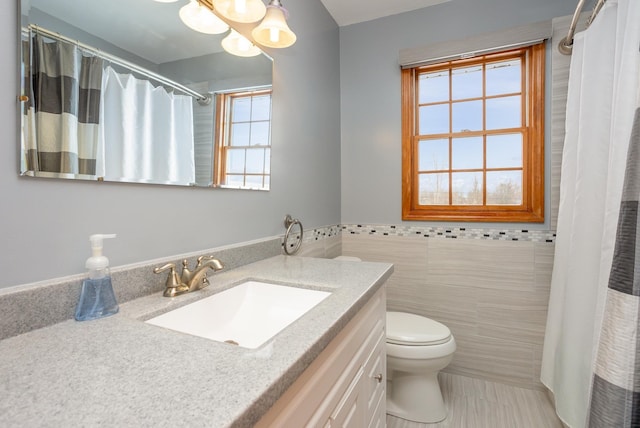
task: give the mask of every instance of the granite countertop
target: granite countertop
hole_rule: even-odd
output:
[[[0,425],[4,427],[69,426],[206,426],[210,427],[251,426],[267,411],[389,277],[393,269],[391,264],[341,261],[300,257],[278,256],[210,276],[211,285],[203,290],[169,299],[158,293],[122,304],[118,314],[95,321],[79,322],[70,320],[0,341]],[[228,288],[247,279],[252,279],[333,291],[331,295],[260,348],[248,349],[176,332],[144,323],[146,319]]]

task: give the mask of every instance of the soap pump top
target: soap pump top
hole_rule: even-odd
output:
[[[91,244],[92,252],[92,256],[86,260],[85,266],[89,271],[89,277],[92,279],[101,278],[108,275],[109,260],[102,253],[104,239],[115,238],[117,234],[94,234],[89,237]]]

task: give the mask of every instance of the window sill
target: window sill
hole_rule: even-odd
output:
[[[530,223],[544,223],[544,216],[543,212],[535,212],[519,209],[497,211],[472,209],[457,210],[453,213],[451,210],[435,209],[421,209],[409,210],[403,213],[402,220],[409,221],[431,221],[464,222],[491,222]]]

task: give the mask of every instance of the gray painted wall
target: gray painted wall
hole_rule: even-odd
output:
[[[158,70],[161,74],[184,84],[209,82],[208,90],[213,91],[226,90],[268,85],[272,84],[273,63],[267,56],[262,55],[247,58],[234,56],[226,52],[220,52],[213,54],[160,64]]]
[[[397,54],[402,49],[462,38],[570,14],[575,10],[576,0],[454,0],[424,9],[340,28],[341,125],[342,199],[342,223],[389,224],[401,224],[401,124],[400,71]],[[520,229],[523,225],[466,223],[467,227],[508,227]],[[526,229],[549,228],[548,190],[546,223],[542,225],[526,225]],[[442,225],[441,223],[403,222],[424,225]],[[549,116],[550,108],[547,104],[547,131],[550,124]],[[549,78],[547,92],[547,102],[551,100]],[[547,190],[550,188],[547,162]],[[461,223],[451,226],[466,226]]]
[[[158,66],[154,63],[138,56],[130,52],[82,30],[76,27],[47,14],[36,8],[30,8],[28,17],[23,15],[21,19],[24,26],[28,24],[35,24],[47,30],[53,31],[79,41],[108,53],[115,55],[125,60],[130,61],[152,71],[158,71]]]
[[[116,266],[281,234],[285,231],[281,220],[287,212],[301,219],[307,228],[340,223],[339,29],[318,0],[287,4],[291,17],[289,23],[298,36],[297,44],[285,50],[268,52],[275,59],[273,121],[272,190],[268,192],[208,189],[26,178],[18,176],[18,123],[16,99],[18,84],[17,20],[18,16],[16,1],[0,3],[0,57],[4,58],[0,73],[0,85],[6,89],[0,100],[0,194],[2,202],[0,212],[0,288],[84,272],[84,262],[90,253],[88,236],[93,233],[117,233],[119,238],[105,242],[105,253]]]

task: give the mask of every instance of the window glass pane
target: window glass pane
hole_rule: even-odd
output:
[[[449,177],[448,173],[432,173],[430,174],[420,174],[419,179],[419,205],[449,205]]]
[[[486,172],[487,188],[487,205],[522,205],[522,171],[496,171],[496,172]]]
[[[468,67],[453,69],[452,72],[452,99],[455,100],[470,98],[475,98],[482,97],[482,66],[474,66],[472,67]]]
[[[269,145],[269,122],[251,122],[251,130],[250,145],[254,146],[258,145],[265,146]]]
[[[517,60],[503,61],[486,65],[486,95],[488,96],[521,92],[521,59],[515,59]]]
[[[244,176],[242,175],[227,175],[226,177],[226,181],[224,184],[228,186],[239,187],[245,186],[244,185]]]
[[[237,123],[232,125],[231,130],[230,146],[245,146],[249,145],[250,137],[250,123]]]
[[[453,132],[473,131],[482,130],[483,122],[482,103],[481,99],[476,101],[462,102],[453,103],[452,108],[453,122],[452,120]]]
[[[246,173],[264,173],[264,149],[246,149]]]
[[[462,173],[452,173],[452,203],[455,205],[483,205],[483,176],[482,172],[466,172]]]
[[[419,104],[448,101],[449,99],[449,76],[448,71],[441,71],[437,72],[420,74],[418,83],[419,89]]]
[[[419,170],[423,171],[444,170],[449,169],[449,139],[440,139],[438,140],[423,140],[419,142],[418,152],[419,166]]]
[[[471,137],[467,138],[454,138],[452,141],[452,169],[479,169],[483,168],[483,141],[482,137]]]
[[[236,150],[230,149],[227,152],[227,158],[226,173],[244,173],[245,157],[245,149]]]
[[[251,108],[251,97],[243,97],[241,98],[232,98],[232,122],[241,122],[250,120]]]
[[[434,134],[449,133],[449,104],[439,104],[441,105],[425,106],[419,108],[419,134],[423,135],[430,134]]]
[[[517,128],[522,126],[521,115],[521,96],[513,96],[509,97],[503,97],[486,100],[486,130],[510,128]]]
[[[260,176],[246,176],[245,185],[246,187],[254,189],[259,189],[263,187],[263,176],[259,175]]]
[[[487,136],[487,168],[498,168],[523,167],[523,153],[522,134],[507,134],[505,135],[493,135]]]
[[[270,174],[270,163],[271,165],[270,158],[270,149],[268,148],[266,149],[265,150],[265,161],[266,159],[265,166],[265,171],[263,171],[267,174]]]
[[[253,97],[252,108],[252,114],[251,119],[252,121],[269,120],[270,118],[270,95],[264,95],[262,96],[257,96]]]

